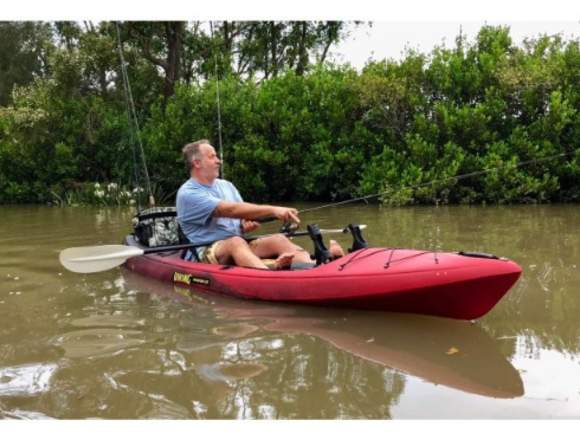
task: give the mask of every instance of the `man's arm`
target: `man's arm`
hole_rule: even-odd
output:
[[[261,205],[243,202],[232,202],[220,201],[212,214],[215,217],[223,217],[236,218],[250,220],[255,220],[266,217],[275,217],[285,222],[291,221],[293,222],[300,223],[297,210],[293,208],[289,208],[285,207],[268,205]]]

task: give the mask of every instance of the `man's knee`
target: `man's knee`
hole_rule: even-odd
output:
[[[284,246],[292,245],[294,245],[292,241],[285,235],[280,233],[276,234],[275,234],[267,238],[273,243]]]
[[[278,250],[281,252],[303,252],[304,249],[297,245],[284,234],[277,234],[272,236],[273,242]]]
[[[226,246],[231,249],[236,248],[243,247],[247,247],[248,245],[247,241],[243,238],[239,236],[235,236],[224,240],[223,241]]]
[[[240,252],[244,253],[244,249],[249,249],[248,244],[244,238],[238,236],[234,236],[220,241],[219,247],[215,250],[215,254],[217,261],[221,264],[230,264],[236,260],[236,255],[239,255]]]

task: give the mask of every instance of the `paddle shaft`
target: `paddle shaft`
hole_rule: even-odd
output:
[[[136,246],[120,245],[106,245],[87,247],[80,247],[64,249],[59,255],[59,260],[64,267],[73,272],[82,273],[93,273],[111,269],[122,264],[130,258],[140,256],[146,254],[170,252],[196,247],[212,245],[211,242],[205,243],[191,244],[193,243],[157,247],[145,249]],[[282,235],[289,237],[310,235],[306,230],[299,232],[289,232]],[[345,233],[348,229],[325,229],[318,232],[327,233]],[[248,236],[243,238],[249,241],[271,236],[278,234],[268,234],[256,236]],[[360,225],[363,230],[366,225]]]
[[[193,243],[165,246],[161,246],[143,250],[143,254],[158,253],[167,252],[179,250],[188,249],[194,247],[199,247],[210,246],[214,242],[206,242],[208,243],[191,244]],[[282,235],[289,237],[293,237],[306,236],[310,235],[308,231],[300,231],[298,232],[286,233]],[[262,238],[268,237],[274,235],[278,235],[275,233],[273,234],[269,234],[254,236],[250,236],[244,237],[247,241],[251,241]],[[344,232],[344,230],[338,229],[334,230],[326,230],[327,233],[338,232]],[[326,231],[324,229],[320,231],[323,233]]]

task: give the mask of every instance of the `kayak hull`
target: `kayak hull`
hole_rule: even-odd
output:
[[[521,274],[521,268],[511,260],[471,257],[449,252],[436,252],[407,249],[367,248],[352,253],[325,265],[306,270],[276,271],[191,262],[181,259],[179,253],[152,253],[128,259],[125,265],[129,270],[154,278],[199,290],[238,298],[337,307],[342,307],[432,315],[467,320],[476,319],[489,312],[515,283]],[[141,247],[132,235],[125,238],[125,244]]]

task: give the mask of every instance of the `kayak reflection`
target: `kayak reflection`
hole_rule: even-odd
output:
[[[257,322],[262,331],[284,334],[297,334],[313,336],[330,344],[340,350],[374,363],[437,384],[474,394],[498,398],[515,398],[523,395],[524,389],[519,373],[499,350],[495,341],[475,323],[421,315],[337,309],[290,305],[275,305],[206,294],[154,280],[123,269],[123,276],[127,283],[127,288],[143,293],[169,296],[179,301],[209,310],[232,324],[213,330],[218,336],[234,339],[244,337],[255,331]]]

